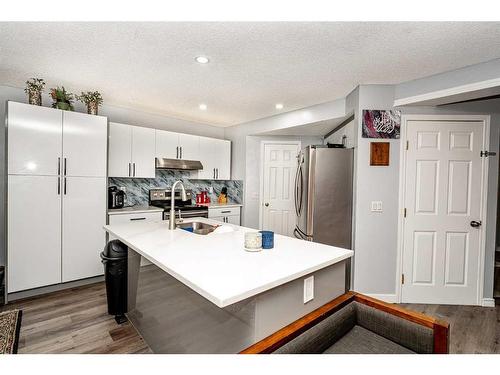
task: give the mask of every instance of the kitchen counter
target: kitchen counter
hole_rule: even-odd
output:
[[[285,236],[275,235],[274,249],[251,252],[244,251],[244,233],[253,229],[227,224],[223,224],[234,231],[227,233],[211,233],[207,235],[194,234],[178,228],[173,231],[168,230],[168,221],[160,222],[140,222],[110,225],[106,225],[104,229],[151,262],[202,296],[221,308],[225,307],[349,258],[353,255],[353,251],[312,242],[308,242]],[[197,218],[185,221],[200,221],[216,225],[221,223],[209,219]]]
[[[108,209],[108,215],[126,214],[135,213],[159,212],[161,212],[165,211],[162,208],[150,206],[129,206],[131,207],[127,207],[116,209]]]
[[[204,206],[210,208],[226,208],[224,207],[230,208],[237,207],[241,207],[244,205],[242,204],[227,202],[229,203],[224,203],[212,202],[214,203],[198,204],[196,205],[200,206]]]
[[[168,221],[156,222],[131,222],[104,226],[105,230],[128,246],[128,308],[127,317],[155,353],[237,353],[258,341],[343,294],[346,290],[346,271],[352,251],[275,234],[275,248],[252,253],[244,250],[244,233],[253,229],[202,218],[193,218],[183,222],[198,221],[223,227],[205,236],[180,229],[168,230]],[[306,278],[308,287],[305,294]]]

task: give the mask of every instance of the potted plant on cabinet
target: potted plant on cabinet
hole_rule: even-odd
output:
[[[98,91],[90,92],[92,91],[89,91],[85,92],[81,92],[81,95],[77,96],[76,95],[76,99],[84,103],[87,107],[87,113],[93,115],[97,115],[98,113],[98,108],[101,104],[102,106],[103,100],[101,95]]]
[[[51,108],[55,108],[63,110],[69,110],[74,111],[73,102],[74,98],[72,93],[67,93],[63,85],[62,89],[58,87],[51,89],[51,96],[54,101]]]
[[[28,100],[29,104],[41,106],[42,104],[42,94],[45,84],[44,80],[39,78],[32,78],[26,82],[26,86],[25,91],[28,95]]]

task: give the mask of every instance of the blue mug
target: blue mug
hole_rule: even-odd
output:
[[[265,249],[272,249],[274,246],[274,232],[272,231],[260,231],[260,232],[262,235],[262,248]]]

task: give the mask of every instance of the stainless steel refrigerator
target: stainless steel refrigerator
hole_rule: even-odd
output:
[[[297,238],[344,248],[351,249],[352,227],[352,203],[353,149],[337,148],[329,148],[325,146],[309,146],[299,152],[297,159],[298,163],[295,178],[295,210],[297,219],[294,234]]]

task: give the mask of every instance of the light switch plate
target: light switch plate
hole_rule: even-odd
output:
[[[309,278],[304,279],[304,304],[314,299],[314,276],[307,277]]]
[[[372,201],[371,204],[371,211],[374,212],[382,212],[383,210],[382,201]]]

